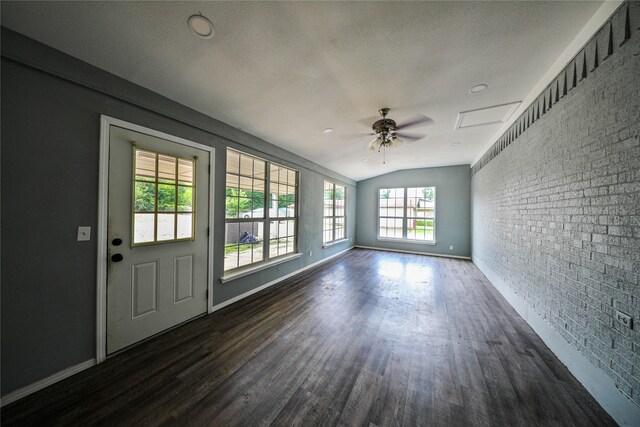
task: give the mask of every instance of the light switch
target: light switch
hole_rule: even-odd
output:
[[[89,226],[79,226],[78,229],[77,237],[77,241],[90,241],[91,237],[91,227]]]

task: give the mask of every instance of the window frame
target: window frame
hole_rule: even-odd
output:
[[[225,197],[225,215],[224,252],[226,258],[226,248],[233,245],[227,245],[227,236],[228,224],[257,223],[262,223],[263,231],[262,242],[262,259],[257,261],[227,269],[223,264],[223,275],[221,279],[223,283],[233,279],[289,260],[300,256],[298,243],[299,237],[299,211],[300,171],[291,167],[242,151],[227,146],[227,159],[225,163],[225,196],[227,187],[227,176],[230,174],[228,170],[228,155],[231,151],[237,153],[239,157],[243,155],[264,162],[265,166],[263,206],[263,216],[258,218],[252,216],[247,218],[241,217],[238,211],[238,218],[227,218],[226,210],[227,206]],[[272,208],[268,207],[272,200],[271,187],[272,189],[271,170],[272,166],[280,167],[295,173],[294,191],[295,205],[293,212],[294,216],[278,216],[278,207]],[[279,221],[294,221],[293,232],[293,251],[274,256],[270,254],[272,237],[271,232],[271,224]],[[238,174],[233,174],[239,178],[243,176],[239,168]],[[271,209],[275,209],[276,217],[271,216]],[[289,208],[285,208],[285,215],[289,214]],[[251,179],[256,179],[254,174]]]
[[[323,247],[329,246],[348,240],[347,233],[347,208],[348,204],[347,187],[345,184],[340,183],[326,179],[323,179],[323,197],[322,208],[323,212],[322,221],[322,241]],[[344,194],[343,200],[344,200],[343,208],[344,214],[341,216],[336,216],[336,201],[335,194],[336,186],[342,187],[344,190],[343,194]],[[324,201],[326,200],[325,196],[326,186],[327,183],[331,184],[333,197],[332,198],[332,215],[325,215],[325,208]],[[332,239],[327,241],[324,240],[325,236],[325,219],[329,218],[333,220],[333,225],[331,229],[332,235]],[[336,218],[343,218],[343,224],[344,236],[336,240]]]
[[[130,240],[129,244],[131,248],[166,244],[189,241],[194,241],[196,237],[196,178],[198,157],[190,158],[178,156],[144,148],[139,148],[134,144],[132,144],[132,172],[131,207],[131,221]],[[154,218],[154,223],[153,240],[140,242],[135,242],[136,222],[136,214],[153,214]],[[138,211],[136,208],[136,183],[152,184],[154,187],[154,207],[152,211]],[[153,181],[140,179],[137,176],[137,152],[145,152],[154,154],[155,174]],[[160,156],[175,158],[175,183],[166,183],[160,181],[159,174],[159,168]],[[175,187],[174,199],[175,211],[162,211],[158,210],[159,187],[162,185]],[[174,238],[170,239],[158,240],[158,215],[170,214],[174,215]],[[180,187],[185,188],[191,188],[192,196],[191,211],[179,211],[178,206],[179,197],[178,193]],[[178,238],[178,215],[181,214],[191,214],[191,226],[190,237]],[[182,184],[179,178],[179,166],[180,160],[186,161],[191,163],[192,173],[192,178],[191,185]]]
[[[437,243],[436,233],[437,215],[437,187],[434,185],[423,185],[421,186],[406,186],[380,187],[377,189],[376,196],[377,200],[376,205],[376,232],[377,240],[399,242],[415,244],[434,245]],[[409,220],[416,219],[423,219],[420,217],[412,216],[408,216],[408,209],[409,189],[416,189],[420,188],[434,188],[433,207],[433,216],[428,218],[423,218],[426,220],[433,220],[433,240],[419,240],[408,237],[408,226]],[[381,216],[380,213],[381,208],[380,203],[381,198],[380,195],[383,190],[395,190],[402,189],[404,192],[403,196],[402,217],[396,216]],[[381,218],[393,218],[402,220],[402,237],[391,237],[381,236],[380,231]]]

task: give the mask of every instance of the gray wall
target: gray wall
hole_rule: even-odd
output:
[[[364,246],[469,257],[470,253],[470,171],[469,165],[402,170],[390,173],[358,182],[358,193],[357,200],[358,210],[356,216],[356,244]],[[386,241],[377,239],[377,196],[379,188],[401,187],[406,186],[436,186],[436,245],[431,245]],[[454,245],[454,250],[449,249],[450,245]]]
[[[3,395],[67,368],[95,357],[96,327],[96,242],[100,115],[107,115],[211,146],[216,148],[215,179],[215,217],[214,304],[220,303],[345,249],[352,244],[348,241],[323,250],[321,243],[323,179],[327,177],[346,184],[351,195],[356,193],[355,182],[220,122],[3,28],[2,33],[2,157],[1,161],[2,219],[1,322],[2,344],[1,389]],[[302,257],[224,284],[217,279],[223,274],[224,217],[224,176],[227,145],[292,167],[300,171],[300,207],[299,246]],[[78,225],[91,225],[94,236],[90,242],[75,242]],[[350,220],[346,236],[355,239],[354,222]],[[356,206],[353,196],[347,214],[354,219]]]
[[[597,49],[587,46],[587,67],[578,66],[578,78],[585,68],[590,73],[564,96],[552,97],[553,105],[508,146],[475,173],[472,178],[472,259],[494,283],[499,283],[525,302],[525,311],[534,312],[564,338],[571,348],[585,356],[593,366],[611,378],[621,392],[640,405],[640,293],[639,287],[640,261],[640,39],[639,31],[633,28],[633,37],[618,48],[623,40],[625,21],[620,19],[622,27],[613,27],[615,54],[603,60],[607,44]],[[634,331],[614,321],[615,310],[621,310],[637,319]],[[588,55],[600,55],[599,61]]]

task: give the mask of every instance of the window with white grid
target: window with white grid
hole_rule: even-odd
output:
[[[225,262],[225,272],[264,262],[278,257],[296,252],[298,196],[298,172],[284,166],[232,149],[227,149],[226,189]]]
[[[346,202],[347,196],[346,191],[346,187],[330,181],[324,181],[323,223],[323,243],[327,244],[345,239],[346,215]]]
[[[382,239],[395,239],[425,243],[435,243],[435,214],[436,210],[435,203],[435,187],[430,186],[422,187],[383,188],[378,191],[378,237]]]

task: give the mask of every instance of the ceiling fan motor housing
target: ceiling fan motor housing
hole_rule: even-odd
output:
[[[373,124],[372,129],[377,133],[393,133],[397,131],[397,126],[395,120],[384,118],[377,121]]]
[[[389,108],[380,108],[379,113],[383,118],[377,121],[373,124],[372,128],[376,134],[379,134],[383,143],[390,142],[389,139],[393,138],[395,133],[397,132],[397,126],[395,121],[386,117],[390,110]]]
[[[380,150],[389,147],[395,147],[403,143],[403,139],[406,138],[410,140],[418,140],[422,138],[411,135],[398,134],[398,126],[394,120],[386,117],[390,110],[389,108],[381,108],[378,113],[383,117],[378,120],[372,125],[372,130],[376,133],[376,138],[370,142],[369,147],[370,151]],[[427,116],[422,116],[405,123],[401,125],[402,129],[412,126],[431,121]]]

